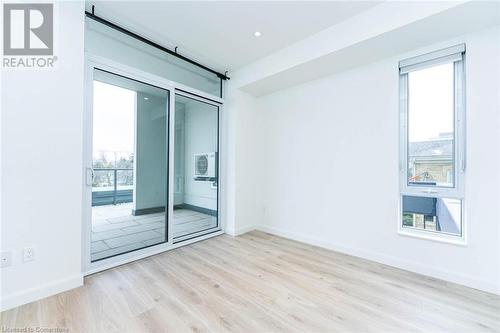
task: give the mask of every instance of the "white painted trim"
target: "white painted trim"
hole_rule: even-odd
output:
[[[109,269],[132,262],[165,252],[187,245],[200,241],[224,234],[225,233],[221,230],[215,232],[184,241],[171,245],[164,243],[154,246],[130,252],[120,256],[112,257],[109,259],[116,259],[111,261],[104,263],[102,265],[89,268],[88,270],[84,272],[85,276],[89,275],[105,270]],[[128,254],[130,256],[124,256]]]
[[[42,299],[68,290],[79,287],[83,285],[83,275],[76,275],[68,278],[55,281],[33,288],[28,289],[23,291],[6,296],[7,297],[2,296],[0,311],[4,311],[15,307]]]
[[[461,61],[466,48],[464,43],[460,44],[424,54],[405,59],[399,62],[400,74],[407,73],[411,71],[426,68],[430,66],[434,66],[438,64],[450,62]]]
[[[169,86],[164,89],[178,89],[204,98],[222,104],[224,103],[224,99],[220,97],[205,92],[179,83],[158,75],[132,67],[110,59],[87,52],[85,52],[85,57],[86,61],[107,66],[112,68],[108,70],[119,75],[119,71],[123,71],[126,73],[135,73],[135,76],[141,76],[149,82],[156,82],[164,87]],[[125,74],[126,77],[129,74]]]
[[[176,99],[175,90],[169,91],[169,96],[167,113],[168,117],[167,116],[168,142],[166,146],[167,164],[166,176],[167,182],[167,192],[168,196],[167,201],[165,204],[167,209],[167,244],[173,244],[173,217],[174,195],[174,189],[175,185],[174,181],[174,169],[175,163],[174,159],[175,145],[175,133]],[[134,128],[137,128],[137,122],[134,123]],[[133,170],[136,170],[135,166]]]
[[[434,267],[405,260],[383,254],[333,243],[282,229],[278,228],[270,227],[263,225],[255,225],[254,229],[278,236],[312,245],[369,260],[394,267],[446,281],[462,285],[494,294],[500,295],[500,284],[496,285],[486,281],[470,276],[455,273],[447,270],[437,269]]]
[[[249,226],[247,227],[239,228],[235,229],[231,228],[232,229],[226,229],[225,233],[231,236],[238,236],[246,233],[256,229],[256,227],[254,226]]]
[[[415,228],[407,227],[403,227],[400,225],[398,231],[398,235],[404,236],[423,239],[427,240],[455,245],[465,247],[467,246],[467,240],[463,237],[456,236],[443,233],[429,231]],[[403,221],[400,219],[400,223]]]

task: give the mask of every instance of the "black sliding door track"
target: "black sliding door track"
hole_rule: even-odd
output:
[[[219,78],[223,80],[229,80],[230,78],[224,74],[218,72],[195,61],[177,53],[177,52],[166,48],[148,39],[128,30],[94,14],[94,7],[91,12],[85,11],[85,15],[90,18],[98,22],[114,29],[129,36],[149,45],[178,58],[184,61],[199,67],[205,70],[214,74]]]

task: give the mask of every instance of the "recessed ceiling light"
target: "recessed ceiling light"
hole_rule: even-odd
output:
[[[149,98],[148,97],[144,97],[144,100],[148,100]]]
[[[259,37],[262,36],[262,33],[259,31],[255,31],[254,34],[255,37]]]

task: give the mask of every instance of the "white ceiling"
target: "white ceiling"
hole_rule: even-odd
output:
[[[257,2],[245,1],[229,2],[219,1],[215,2],[207,1],[196,2],[186,1],[87,1],[86,8],[90,12],[91,5],[95,3],[95,14],[143,35],[161,44],[171,48],[178,46],[179,53],[192,57],[204,64],[221,71],[234,70],[340,22],[380,3],[380,1],[275,1]],[[262,36],[257,38],[252,35],[256,31],[262,32]]]
[[[462,43],[468,40],[464,35],[500,24],[500,1],[428,1],[424,2],[396,1],[389,1],[375,7],[340,24],[324,30],[313,37],[305,39],[291,46],[276,52],[245,67],[234,73],[231,82],[233,86],[255,96],[260,96],[367,64],[399,55],[399,59]],[[394,15],[398,13],[405,13],[405,15]]]

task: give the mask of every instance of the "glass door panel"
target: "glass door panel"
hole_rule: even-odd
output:
[[[168,133],[169,91],[145,83],[97,69],[95,69],[93,84],[93,152],[91,259],[92,262],[166,242],[168,238],[167,216],[168,186]]]
[[[172,226],[174,242],[177,242],[217,230],[219,226],[218,219],[218,157],[218,135],[219,107],[196,99],[176,94],[175,108],[174,159],[174,205]]]

